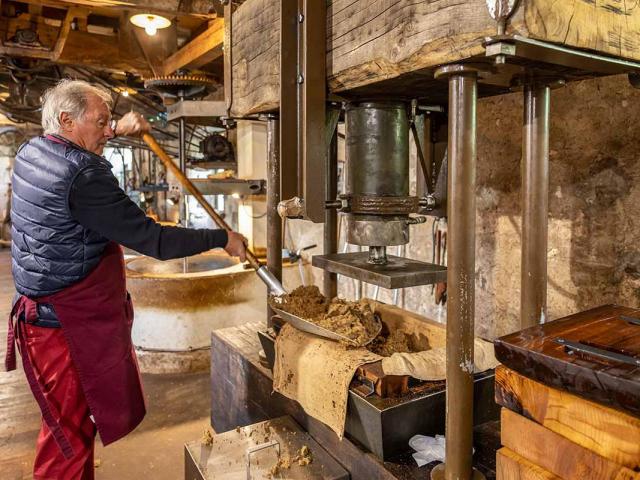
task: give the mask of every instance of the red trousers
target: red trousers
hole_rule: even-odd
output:
[[[36,455],[34,465],[34,480],[94,480],[93,458],[96,429],[90,417],[90,412],[81,387],[79,378],[71,357],[62,329],[39,327],[20,322],[18,327],[23,329],[23,338],[26,345],[20,345],[22,355],[28,354],[35,375],[54,416],[55,416],[73,448],[74,454],[72,458],[66,460],[44,420],[37,440]]]

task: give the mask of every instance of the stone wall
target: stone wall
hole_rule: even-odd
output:
[[[552,93],[552,111],[550,149],[550,179],[548,316],[553,319],[598,305],[614,302],[635,307],[640,306],[640,183],[640,92],[633,89],[624,77],[611,77],[572,84]],[[490,339],[519,329],[520,287],[520,182],[522,94],[513,94],[479,101],[478,109],[478,147],[476,257],[476,333]],[[434,304],[431,286],[406,289],[399,297],[399,303],[407,309],[444,321],[446,308]],[[412,227],[411,237],[406,256],[427,261],[431,259],[431,219],[425,224]],[[290,244],[321,243],[321,229],[290,221]],[[355,282],[341,278],[339,288],[340,295],[353,298]],[[379,299],[389,302],[393,301],[392,293],[381,289]],[[412,152],[412,172],[415,172],[415,154]],[[375,290],[370,286],[365,293],[371,297]],[[315,272],[316,281],[320,281],[322,272]]]

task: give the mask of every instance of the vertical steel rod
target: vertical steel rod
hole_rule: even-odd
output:
[[[446,349],[446,465],[433,477],[448,480],[469,480],[476,477],[472,465],[473,439],[473,364],[475,265],[475,222],[476,214],[475,195],[476,173],[476,128],[477,72],[462,66],[450,66],[439,70],[439,76],[449,76],[449,128],[448,149],[449,153],[448,188],[448,221],[447,276],[448,290],[446,336],[447,340]]]
[[[186,175],[186,122],[184,117],[179,118],[179,167],[181,172]],[[188,227],[187,210],[187,195],[183,193],[182,196],[182,202],[180,206],[179,216],[180,224],[184,228]],[[188,257],[183,257],[183,273],[187,273],[188,269]],[[180,101],[184,101],[184,98],[180,96]]]
[[[549,164],[549,133],[550,87],[532,82],[525,84],[524,95],[523,141],[522,180],[522,242],[521,265],[521,329],[545,322],[547,314],[547,263]]]
[[[185,118],[183,117],[179,119],[179,165],[180,171],[184,174],[186,174],[186,131]],[[180,211],[180,222],[183,227],[187,227],[186,210],[187,199],[186,198],[186,194],[183,194],[182,198],[183,202]]]
[[[447,453],[445,475],[445,480],[470,479],[472,474],[473,394],[472,368],[473,364],[475,251],[475,180],[476,158],[476,103],[477,87],[475,74],[452,75],[449,85],[449,206],[449,233],[447,279],[449,290],[447,305],[447,390],[446,447]]]
[[[333,133],[329,147],[326,164],[326,175],[325,180],[326,200],[334,200],[337,196],[337,180],[338,175],[337,171],[338,157],[338,138],[337,129]],[[337,253],[338,247],[338,215],[336,209],[330,208],[325,210],[324,235],[324,255],[328,254]],[[323,280],[324,294],[329,298],[337,297],[337,274],[329,272],[325,270]]]
[[[279,119],[274,115],[269,115],[267,119],[267,206],[267,267],[278,280],[282,281],[282,220],[277,211],[277,207],[280,200],[280,150]],[[268,306],[268,313],[267,324],[271,327],[271,319],[273,315],[273,311]]]

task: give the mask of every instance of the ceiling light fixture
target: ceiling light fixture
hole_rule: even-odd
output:
[[[170,20],[162,16],[154,14],[147,13],[143,14],[139,14],[133,15],[130,19],[131,23],[135,25],[144,29],[148,36],[152,36],[156,34],[157,30],[169,27],[171,24]]]

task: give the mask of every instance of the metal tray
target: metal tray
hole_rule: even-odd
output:
[[[379,326],[377,333],[367,342],[361,345],[359,345],[354,341],[347,337],[331,331],[297,316],[272,306],[273,309],[282,319],[296,328],[302,331],[332,340],[344,342],[355,346],[365,346],[372,342],[379,334],[382,328],[382,324],[378,315],[374,314]]]

